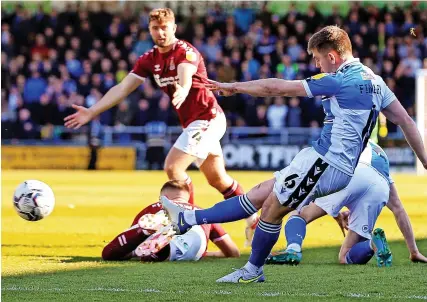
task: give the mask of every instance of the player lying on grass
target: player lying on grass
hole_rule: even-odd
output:
[[[196,261],[203,257],[209,256],[216,257],[239,257],[240,253],[236,245],[222,227],[217,224],[209,224],[192,227],[185,235],[175,235],[170,227],[169,222],[163,211],[161,203],[154,203],[143,209],[134,219],[130,228],[117,236],[102,250],[102,258],[105,260],[125,260],[133,258],[138,258],[142,261],[148,262],[190,260]],[[195,207],[187,203],[190,195],[188,186],[185,182],[179,181],[167,181],[161,189],[160,194],[166,196],[171,200],[189,208]],[[209,239],[221,250],[217,252],[207,252]]]
[[[291,216],[288,221],[295,219],[304,225],[309,223],[327,214],[337,218],[343,227],[349,230],[339,252],[339,262],[343,264],[366,264],[375,253],[378,266],[391,266],[392,256],[382,229],[377,229],[371,234],[376,221],[382,209],[386,205],[394,214],[399,227],[407,243],[411,261],[418,262],[427,262],[427,258],[421,254],[418,250],[408,216],[398,196],[394,183],[389,174],[389,161],[385,152],[375,142],[370,141],[361,156],[353,177],[348,186],[344,189],[327,197],[319,198],[309,205],[303,208],[298,216]],[[305,235],[305,228],[294,227],[292,229],[285,227],[285,234],[287,241],[287,250],[273,254],[268,258],[266,263],[277,264],[299,264],[302,258],[301,246]],[[339,213],[343,207],[347,207],[349,212]]]

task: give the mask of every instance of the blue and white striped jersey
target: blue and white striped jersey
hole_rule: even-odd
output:
[[[322,95],[322,102],[326,116],[320,138],[313,143],[313,147],[322,159],[339,170],[349,175],[353,175],[355,167],[375,125],[379,112],[390,104],[396,98],[394,94],[387,86],[381,77],[374,74],[372,70],[360,63],[359,59],[355,58],[343,63],[335,73],[322,73],[302,81],[308,97]]]
[[[359,160],[360,163],[363,163],[368,165],[375,169],[377,172],[386,178],[389,184],[391,184],[394,182],[390,175],[390,166],[388,157],[384,150],[381,147],[371,140],[369,140],[368,144],[362,153]]]

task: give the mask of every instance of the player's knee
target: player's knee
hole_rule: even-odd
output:
[[[340,252],[338,256],[338,260],[340,264],[347,264],[346,257],[346,256],[348,252],[349,251],[344,251],[346,252]]]
[[[284,216],[292,210],[288,207],[284,207],[278,202],[277,198],[273,197],[270,195],[265,202],[262,207],[262,210],[260,219],[261,219],[266,222],[270,223],[279,224],[281,223]]]
[[[164,165],[164,170],[170,179],[180,179],[179,174],[181,174],[183,172],[185,173],[185,171],[180,171],[182,170],[179,166],[173,163],[169,163],[167,161]]]

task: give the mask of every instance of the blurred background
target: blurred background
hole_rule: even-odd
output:
[[[97,102],[111,87],[121,81],[132,68],[138,57],[153,46],[148,29],[148,14],[152,8],[169,7],[174,10],[178,27],[176,37],[190,42],[203,54],[210,79],[226,82],[243,81],[274,77],[290,80],[306,78],[319,72],[306,51],[308,40],[312,34],[325,25],[338,25],[348,32],[352,40],[354,56],[382,77],[412,117],[416,117],[416,75],[418,70],[427,68],[427,2],[390,2],[385,1],[296,3],[290,2],[130,2],[126,1],[92,2],[1,2],[1,118],[2,168],[135,169],[161,169],[167,152],[182,131],[168,97],[151,81],[147,81],[119,105],[109,110],[77,132],[63,128],[63,118],[72,113],[71,104],[90,106]],[[258,98],[245,95],[238,95],[228,98],[217,97],[226,114],[229,128],[222,142],[227,169],[275,170],[287,165],[301,149],[319,136],[324,116],[320,98]],[[403,135],[394,125],[387,123],[387,130],[378,140],[389,155],[393,169],[414,168],[416,158],[405,142]],[[410,33],[413,27],[415,36]]]

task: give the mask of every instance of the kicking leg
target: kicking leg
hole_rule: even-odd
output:
[[[254,187],[245,195],[236,196],[216,204],[210,208],[202,210],[186,210],[169,201],[168,199],[162,196],[161,201],[164,209],[167,211],[169,218],[172,222],[178,233],[183,233],[185,232],[194,225],[217,223],[222,223],[236,221],[249,217],[258,211],[262,206],[264,202],[272,191],[275,179],[271,179]]]

